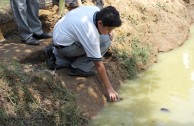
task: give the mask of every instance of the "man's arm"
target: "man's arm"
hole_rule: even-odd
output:
[[[114,102],[118,100],[119,99],[118,94],[113,88],[112,85],[111,85],[107,75],[106,70],[102,61],[94,61],[95,66],[97,70],[101,80],[108,94],[109,99]]]

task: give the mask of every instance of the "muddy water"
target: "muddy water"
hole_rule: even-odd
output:
[[[139,75],[139,78],[135,80],[129,80],[124,83],[119,91],[120,95],[124,98],[121,102],[114,103],[107,103],[106,107],[95,117],[93,119],[90,126],[194,126],[194,24],[191,28],[191,36],[182,46],[177,48],[172,51],[158,55],[158,63],[153,65],[150,69]]]

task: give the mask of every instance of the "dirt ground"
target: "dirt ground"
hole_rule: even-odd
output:
[[[122,2],[119,0],[105,0],[105,6],[109,5],[113,5],[120,11],[123,24],[121,28],[115,30],[114,35],[113,43],[112,47],[121,50],[131,50],[130,42],[134,40],[132,39],[137,38],[146,45],[148,44],[153,47],[149,60],[148,64],[144,64],[140,67],[147,68],[154,63],[157,62],[157,55],[159,52],[163,52],[171,50],[181,45],[188,38],[189,34],[189,29],[192,22],[194,18],[194,0],[189,1],[189,3],[185,3],[181,0],[163,0],[152,2],[148,0],[122,0]],[[53,71],[63,80],[66,87],[74,92],[78,93],[78,98],[76,99],[76,103],[83,112],[83,116],[89,119],[100,111],[105,104],[107,104],[103,88],[98,76],[86,78],[82,77],[73,77],[67,76],[68,69],[65,68],[57,71]],[[41,58],[43,54],[43,48],[51,43],[51,39],[42,40],[41,44],[38,46],[34,46],[28,45],[21,43],[19,38],[17,35],[17,31],[4,41],[0,42],[0,60],[17,60],[24,64],[30,63],[31,64],[41,64],[46,62]],[[104,60],[108,75],[113,86],[117,91],[125,78],[125,73],[118,64],[113,58],[109,58]],[[58,6],[53,7],[45,10],[40,10],[40,16],[43,23],[43,29],[50,32],[58,19],[60,18],[58,15]],[[85,3],[87,5],[93,4],[90,1]],[[118,39],[120,41],[118,44]]]

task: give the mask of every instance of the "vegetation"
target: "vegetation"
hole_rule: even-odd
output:
[[[0,67],[0,125],[23,126],[23,125],[38,126],[36,125],[48,126],[53,125],[74,126],[87,125],[88,120],[84,118],[83,112],[79,109],[75,103],[75,99],[79,96],[66,88],[65,84],[50,71],[46,69],[45,64],[37,65],[37,60],[40,61],[38,53],[30,56],[30,59],[35,56],[36,64],[20,64],[17,62],[7,62],[1,60]],[[165,2],[167,0],[155,1],[142,1],[144,0],[136,1],[125,0],[122,2],[114,1],[110,0],[106,5],[112,5],[119,9],[123,22],[122,26],[118,29],[115,29],[116,33],[114,37],[113,48],[113,55],[116,60],[116,69],[121,67],[124,73],[127,72],[127,76],[132,79],[135,78],[143,66],[147,66],[154,62],[153,57],[156,57],[158,51],[167,51],[176,47],[184,42],[189,27],[190,19],[187,15],[187,10],[181,0]],[[95,93],[95,97],[99,102],[89,101],[83,101],[88,103],[83,105],[87,107],[92,106],[96,107],[96,109],[87,109],[88,113],[92,111],[92,114],[99,110],[99,108],[93,105],[97,103],[101,104],[96,92],[101,92],[96,89],[91,93]],[[2,5],[0,8],[0,22],[6,22],[11,17],[7,10],[3,8],[7,6]],[[59,16],[53,15],[53,11],[44,19],[47,19],[45,23],[50,22],[52,28]],[[117,72],[113,71],[113,74],[108,71],[110,76],[113,75],[124,75],[117,69]],[[121,81],[116,77],[111,80],[116,86],[120,84],[114,81],[116,80]],[[59,7],[59,13],[62,9],[62,6]],[[100,80],[95,80],[94,83],[96,83]],[[9,3],[9,0],[5,0],[5,2]],[[1,15],[5,15],[3,19]],[[32,51],[36,51],[32,47]],[[22,54],[23,56],[23,51],[21,49]],[[83,96],[89,96],[88,94]],[[89,87],[84,88],[88,89]]]
[[[126,70],[129,78],[132,79],[136,78],[140,68],[139,65],[146,64],[148,60],[151,50],[152,49],[148,46],[150,45],[142,45],[140,41],[137,39],[133,39],[131,43],[131,47],[132,49],[131,53],[129,50],[122,50],[114,49],[114,51],[115,55],[116,53],[115,58],[121,62],[121,66],[123,66],[123,69]]]
[[[36,125],[47,126],[61,125],[66,126],[77,126],[87,124],[88,121],[82,117],[82,113],[76,106],[74,101],[77,96],[71,92],[67,89],[65,87],[61,81],[54,75],[48,71],[38,72],[35,68],[28,66],[23,66],[16,62],[9,63],[4,61],[0,63],[0,96],[1,100],[0,107],[0,125],[24,126],[25,125],[38,126]]]

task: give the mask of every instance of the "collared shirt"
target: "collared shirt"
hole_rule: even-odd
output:
[[[94,17],[95,12],[100,11],[100,10],[98,7],[94,6],[82,6],[68,12],[63,18],[58,21],[54,28],[53,33],[53,40],[55,45],[69,46],[75,42],[80,42],[84,49],[86,53],[87,57],[92,58],[102,58],[102,56],[100,50],[100,35],[96,26],[95,25],[93,17]]]

